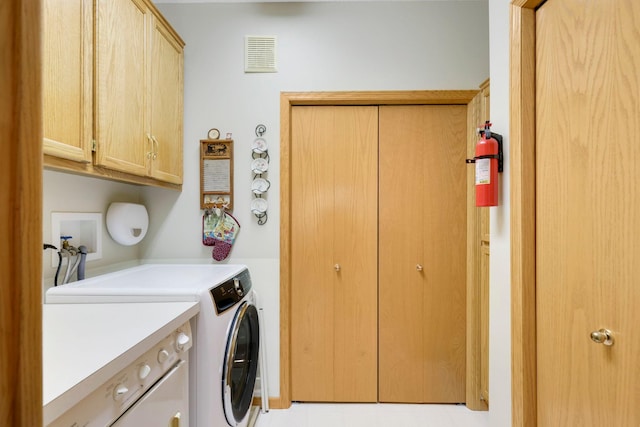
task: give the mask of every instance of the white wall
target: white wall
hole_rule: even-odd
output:
[[[235,204],[233,212],[242,227],[228,262],[248,264],[265,309],[271,396],[279,396],[279,172],[279,96],[281,91],[425,90],[432,89],[474,89],[489,76],[488,25],[488,5],[486,1],[467,1],[435,2],[320,3],[162,4],[158,7],[185,40],[185,174],[182,194],[153,188],[143,189],[142,198],[152,214],[150,230],[141,247],[141,258],[157,261],[211,262],[211,250],[201,245],[201,212],[199,208],[199,140],[206,137],[208,128],[217,127],[223,134],[233,132],[235,157]],[[271,161],[268,175],[272,185],[268,193],[269,219],[266,225],[259,227],[248,209],[251,198],[250,145],[255,137],[254,130],[258,123],[266,125]],[[278,39],[278,74],[244,74],[244,35],[276,35]]]
[[[110,270],[137,264],[140,257],[140,251],[138,246],[127,247],[119,245],[109,237],[104,220],[110,202],[130,202],[139,203],[141,199],[140,192],[141,187],[99,179],[52,171],[45,170],[43,174],[43,242],[53,244],[60,249],[60,241],[52,241],[51,230],[51,212],[87,212],[103,214],[102,231],[102,259],[86,262],[86,276],[89,277]],[[46,250],[43,254],[43,281],[45,290],[52,285],[56,269],[52,267],[51,250]],[[69,240],[76,247],[87,243],[76,239]]]
[[[510,310],[511,306],[510,289],[510,252],[509,141],[509,10],[510,0],[489,0],[490,29],[489,34],[490,45],[491,113],[492,129],[504,136],[505,169],[500,182],[499,206],[491,209],[491,218],[490,289],[490,367],[489,371],[490,405],[490,426],[495,427],[511,427],[511,345]]]

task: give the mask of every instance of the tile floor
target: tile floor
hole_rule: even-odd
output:
[[[255,427],[415,427],[489,427],[488,412],[479,412],[468,410],[464,405],[427,405],[395,404],[336,404],[294,403],[291,408],[284,410],[272,410],[267,413],[262,413],[258,416]]]

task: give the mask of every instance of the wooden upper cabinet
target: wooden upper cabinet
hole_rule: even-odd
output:
[[[44,77],[45,95],[45,155],[45,166],[136,183],[177,187],[182,184],[183,164],[183,42],[149,0],[46,0]],[[85,163],[60,162],[60,158]],[[92,163],[91,146],[95,151]]]
[[[182,184],[183,163],[183,44],[173,36],[158,18],[154,16],[153,20],[151,42],[151,82],[149,94],[151,121],[151,135],[153,146],[153,150],[151,166],[151,176],[161,180],[178,184]]]
[[[43,129],[44,141],[43,150],[45,154],[84,163],[91,163],[92,117],[92,48],[93,8],[91,0],[76,1],[60,0],[48,0],[44,2],[43,27]]]
[[[146,88],[148,59],[145,33],[150,17],[150,11],[142,0],[98,0],[97,5],[96,24],[96,115],[96,165],[137,175],[146,175],[148,168],[147,157],[151,158],[152,142],[148,135],[149,119],[147,112]]]
[[[142,0],[99,0],[98,6],[96,33],[96,165],[137,175],[144,175],[175,184],[182,184],[182,158],[183,84],[183,42],[174,34],[160,17]]]

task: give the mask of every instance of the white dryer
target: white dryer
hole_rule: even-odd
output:
[[[260,329],[256,298],[249,272],[245,265],[148,264],[52,288],[47,291],[45,298],[46,304],[59,303],[150,302],[169,301],[200,301],[200,312],[192,326],[194,341],[189,360],[190,419],[192,427],[246,427],[259,363]]]

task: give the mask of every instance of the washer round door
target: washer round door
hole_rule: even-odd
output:
[[[237,426],[247,415],[252,402],[254,389],[259,361],[259,327],[258,312],[255,306],[245,301],[240,306],[232,323],[227,343],[224,362],[222,383],[223,389],[223,404],[226,420],[230,426]]]

